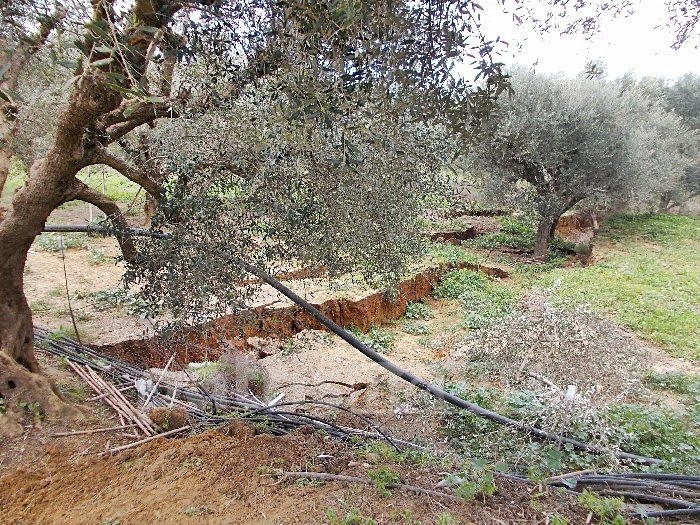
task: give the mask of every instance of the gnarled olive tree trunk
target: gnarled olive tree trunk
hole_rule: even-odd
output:
[[[38,409],[48,418],[63,417],[76,414],[77,410],[64,403],[49,380],[40,373],[40,367],[34,354],[32,314],[23,290],[23,278],[28,252],[36,236],[41,233],[50,214],[61,204],[77,198],[86,199],[91,197],[89,189],[74,176],[91,161],[91,145],[85,143],[85,130],[90,128],[98,116],[117,107],[120,101],[117,95],[103,86],[103,81],[96,75],[83,77],[81,87],[75,89],[67,107],[60,116],[55,142],[45,158],[38,160],[31,166],[27,184],[16,193],[7,214],[0,224],[0,395],[4,400],[7,413],[0,425],[6,431],[23,417],[23,405],[38,403]]]

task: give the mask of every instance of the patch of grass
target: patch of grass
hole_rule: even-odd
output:
[[[36,300],[29,303],[30,308],[33,313],[45,313],[50,311],[51,307],[47,301],[41,300]]]
[[[387,330],[377,326],[373,326],[365,333],[354,327],[350,327],[349,331],[362,342],[374,350],[380,353],[392,353],[395,335]]]
[[[301,352],[301,348],[294,339],[289,339],[285,344],[280,351],[280,355],[287,357]]]
[[[551,289],[553,304],[589,304],[594,309],[611,314],[616,321],[634,330],[642,336],[658,343],[673,355],[700,362],[700,218],[661,215],[620,216],[607,222],[599,242],[616,241],[616,248],[606,260],[593,266],[571,270],[554,270],[535,283],[537,287]]]
[[[59,288],[54,288],[48,291],[47,294],[51,297],[58,298],[56,297],[61,297],[66,294],[65,293],[65,288],[57,287]]]
[[[450,298],[459,299],[464,310],[464,317],[462,323],[464,327],[475,329],[484,327],[510,314],[515,306],[518,296],[516,292],[505,286],[495,284],[482,274],[466,270],[456,270],[445,275],[433,293],[436,298]]]
[[[700,376],[696,375],[691,375],[674,372],[669,373],[651,373],[645,378],[645,382],[649,387],[671,391],[681,395],[687,404],[700,410]]]
[[[88,246],[88,252],[87,258],[89,263],[95,265],[113,262],[114,258],[108,256],[102,251],[97,248],[93,248],[92,246]]]
[[[13,157],[10,161],[9,172],[2,193],[0,202],[4,204],[9,203],[12,197],[17,190],[18,189],[25,184],[28,174],[26,167],[22,161],[16,157]]]
[[[105,177],[104,192],[106,195],[119,203],[126,204],[130,203],[134,198],[139,188],[137,184],[130,181],[111,168],[105,167],[104,172]],[[92,169],[84,169],[78,174],[78,178],[97,191],[102,192],[102,170]]]
[[[67,399],[72,402],[79,403],[84,401],[88,397],[90,392],[84,384],[80,383],[76,384],[72,383],[61,383],[63,384],[58,384],[58,388],[61,394]]]
[[[334,510],[330,508],[327,509],[326,517],[329,521],[330,525],[378,525],[377,521],[371,518],[363,516],[358,509],[352,509],[342,517],[338,516]]]
[[[483,262],[483,258],[478,254],[469,251],[459,246],[448,243],[430,243],[428,250],[428,255],[438,263],[442,263],[446,262],[455,265],[460,263],[477,265]]]

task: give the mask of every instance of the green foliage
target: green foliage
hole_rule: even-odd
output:
[[[663,406],[647,406],[619,403],[596,409],[589,415],[573,413],[567,424],[566,435],[585,442],[600,443],[609,448],[619,447],[627,451],[664,460],[663,471],[695,473],[700,467],[700,419],[691,410],[679,410]],[[527,436],[470,413],[447,407],[440,432],[447,436],[452,447],[470,457],[479,457],[492,463],[500,460],[517,463],[535,480],[564,471],[592,468],[609,468],[615,464],[612,457],[591,455],[577,451],[565,444],[560,451],[555,444],[531,441]],[[473,385],[469,383],[455,383],[446,385],[447,390],[461,398],[520,421],[555,432],[560,431],[563,411],[552,404],[546,394],[519,390],[504,392],[494,388]]]
[[[690,473],[697,472],[700,468],[700,422],[697,411],[678,410],[667,406],[647,406],[632,404],[621,404],[608,406],[604,413],[610,424],[610,439],[625,450],[632,450],[639,454],[664,460],[664,470]]]
[[[664,215],[643,215],[639,216],[622,216],[608,220],[602,229],[600,242],[616,241],[616,248],[604,261],[592,266],[570,270],[555,270],[546,275],[535,285],[539,288],[550,288],[554,304],[589,304],[594,309],[608,313],[617,321],[662,346],[674,355],[700,361],[700,246],[700,218]]]
[[[57,233],[51,232],[38,235],[31,248],[37,251],[58,252],[58,238],[63,236],[63,242],[66,249],[84,249],[88,248],[88,238],[87,234],[81,233]]]
[[[67,399],[72,402],[79,403],[84,401],[88,396],[89,392],[83,383],[62,383],[58,384],[58,388],[62,395]]]
[[[500,219],[501,231],[504,233],[524,237],[532,237],[534,241],[534,227],[532,222],[509,216],[507,216]]]
[[[449,486],[454,488],[456,495],[468,501],[473,501],[478,495],[484,498],[493,495],[497,490],[493,471],[503,471],[507,469],[507,465],[503,464],[491,465],[483,460],[479,459],[466,462],[466,468],[461,472],[449,475],[444,481]]]
[[[442,512],[438,517],[437,525],[458,525],[458,520],[453,515],[448,512]]]
[[[661,373],[651,372],[645,379],[645,383],[652,388],[662,389],[674,392],[683,396],[686,404],[691,407],[696,406],[700,409],[700,375],[690,375],[677,372]]]
[[[585,509],[590,511],[597,518],[600,525],[625,525],[626,522],[621,513],[624,507],[624,500],[621,498],[603,497],[591,491],[586,489],[578,496],[578,504]]]
[[[183,514],[190,516],[200,516],[214,513],[213,510],[205,506],[189,506],[183,510]]]
[[[392,471],[385,467],[383,467],[377,470],[369,470],[368,475],[375,485],[379,494],[384,497],[388,497],[392,494],[387,486],[402,483],[398,473]]]
[[[41,406],[39,402],[30,402],[23,401],[19,402],[20,409],[22,408],[31,415],[35,421],[41,421],[43,418],[43,414],[41,410]]]
[[[138,293],[134,290],[120,286],[113,289],[105,289],[87,293],[83,295],[87,300],[100,309],[104,309],[114,307],[121,307],[125,309],[128,314],[135,315],[147,314],[151,315],[159,313],[157,309],[154,312],[154,306],[140,297]]]
[[[280,351],[280,355],[287,357],[299,353],[301,350],[301,346],[293,339],[288,339]]]
[[[427,321],[435,317],[434,311],[427,305],[421,302],[408,302],[407,304],[405,316],[407,319],[416,320],[420,320]]]
[[[374,350],[381,353],[392,353],[395,335],[387,330],[373,325],[368,332],[364,333],[360,330],[351,326],[349,331],[362,342]]]
[[[398,451],[393,447],[382,441],[371,441],[366,443],[360,442],[362,447],[358,449],[356,453],[359,458],[368,460],[373,457],[377,462],[401,464],[410,464],[422,466],[440,464],[443,462],[429,452],[408,448],[402,451]]]
[[[0,414],[2,414],[6,413],[7,408],[6,410],[5,399],[1,397],[0,398]]]
[[[327,508],[326,516],[329,521],[330,525],[378,525],[377,521],[371,518],[362,516],[362,514],[356,509],[351,510],[341,518],[331,508]]]
[[[517,301],[517,293],[505,286],[495,284],[482,274],[466,270],[456,270],[445,275],[433,293],[436,298],[452,298],[459,299],[464,309],[464,317],[462,323],[465,327],[475,329],[487,326],[511,313]]]

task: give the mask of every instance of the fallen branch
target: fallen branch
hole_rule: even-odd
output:
[[[104,452],[105,455],[133,448],[140,445],[161,437],[165,437],[187,430],[188,430],[192,427],[188,425],[183,427],[158,434],[145,438],[127,445],[122,446],[111,449]]]
[[[137,426],[136,424],[131,424],[127,425],[123,425],[114,427],[93,429],[87,430],[65,432],[61,432],[52,434],[52,437],[56,437],[71,436],[88,434],[99,433],[121,430],[126,429],[133,428]]]
[[[358,483],[370,485],[375,485],[371,479],[351,476],[338,475],[325,473],[307,472],[290,472],[284,471],[280,474],[287,477],[317,479],[324,480]],[[388,483],[384,486],[388,489],[396,489],[406,491],[457,501],[463,503],[464,499],[458,497],[450,494],[445,493],[411,485],[399,483]]]

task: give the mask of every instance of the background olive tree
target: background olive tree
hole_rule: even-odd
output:
[[[638,89],[626,89],[598,78],[584,78],[568,79],[556,76],[539,75],[522,70],[515,70],[512,77],[513,96],[500,98],[497,109],[483,129],[483,140],[470,150],[469,159],[473,170],[483,174],[487,187],[502,198],[515,192],[520,203],[531,202],[539,218],[535,243],[535,257],[545,258],[558,218],[581,201],[614,201],[617,205],[643,201],[651,195],[658,196],[671,181],[680,177],[689,160],[682,152],[690,136],[676,115],[668,112],[659,102],[647,97]]]

